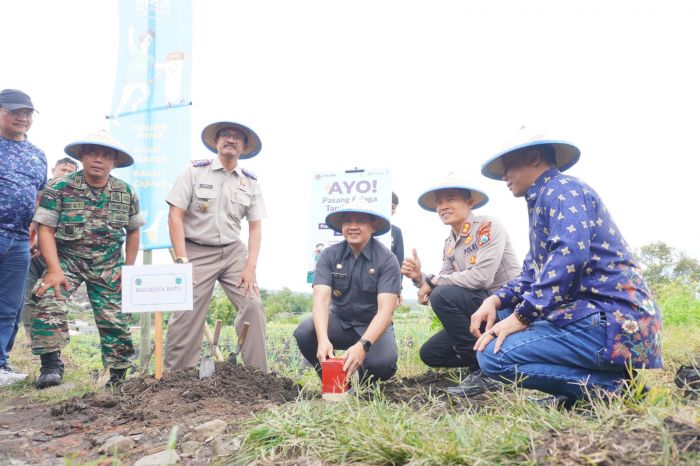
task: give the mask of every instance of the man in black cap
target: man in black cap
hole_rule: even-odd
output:
[[[25,378],[25,374],[15,373],[8,362],[8,356],[13,346],[16,333],[18,328],[30,258],[29,228],[35,209],[39,193],[43,189],[47,179],[47,162],[44,152],[26,140],[26,135],[32,124],[35,112],[33,104],[29,96],[21,91],[13,89],[0,90],[0,196],[0,386],[9,385]]]

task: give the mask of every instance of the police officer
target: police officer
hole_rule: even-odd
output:
[[[34,219],[39,225],[39,244],[47,269],[41,280],[35,287],[36,310],[32,314],[32,353],[41,356],[41,373],[36,383],[37,389],[60,384],[63,373],[63,364],[60,358],[60,351],[69,341],[66,305],[61,302],[70,297],[81,283],[85,282],[100,336],[103,365],[111,370],[108,385],[114,386],[124,381],[134,350],[125,315],[121,314],[121,265],[134,265],[139,246],[141,226],[145,223],[139,209],[139,202],[135,192],[128,184],[110,175],[113,168],[133,165],[133,159],[118,142],[102,131],[65,147],[65,153],[83,162],[83,170],[55,179],[45,190]],[[125,258],[121,248],[126,242]]]
[[[390,221],[374,211],[370,204],[362,200],[356,200],[326,216],[326,223],[329,228],[342,234],[345,240],[324,249],[316,266],[313,285],[313,300],[312,317],[301,323],[294,332],[300,351],[321,375],[319,362],[334,357],[334,349],[344,349],[344,367],[348,377],[358,370],[361,381],[372,379],[387,380],[396,372],[398,354],[392,322],[393,313],[401,287],[400,267],[395,255],[386,247],[373,237],[390,231]]]
[[[434,185],[419,197],[418,203],[423,209],[437,213],[442,222],[451,227],[450,234],[445,241],[443,255],[443,264],[438,275],[424,273],[421,269],[421,263],[416,251],[402,264],[402,273],[413,281],[418,290],[418,301],[425,304],[429,303],[445,328],[432,337],[421,347],[420,356],[424,363],[432,367],[470,367],[472,371],[459,387],[455,387],[451,390],[454,394],[467,396],[498,388],[497,383],[481,376],[473,347],[475,339],[469,332],[470,315],[478,309],[482,301],[492,292],[519,274],[519,265],[512,245],[504,226],[496,219],[490,216],[475,216],[472,211],[486,204],[488,200],[486,193],[468,186],[453,176],[449,176]]]
[[[261,141],[257,134],[243,124],[223,120],[206,126],[201,135],[205,146],[217,155],[215,159],[195,160],[181,172],[166,200],[170,206],[169,215],[169,231],[177,263],[193,263],[194,311],[173,313],[168,325],[165,365],[166,370],[177,370],[195,366],[198,361],[206,318],[214,286],[217,280],[238,311],[235,320],[236,330],[240,336],[245,321],[251,323],[242,354],[244,363],[267,371],[265,314],[260,300],[256,274],[256,268],[261,242],[261,221],[266,215],[264,200],[256,176],[239,166],[238,160],[252,158],[261,151]],[[248,222],[248,250],[241,239],[241,221],[245,218]]]

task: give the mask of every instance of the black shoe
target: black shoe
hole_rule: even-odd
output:
[[[680,388],[684,389],[684,396],[691,398],[695,398],[700,397],[700,368],[692,365],[681,365],[678,369],[675,375],[674,380],[675,384]]]
[[[58,351],[53,352],[40,355],[41,361],[40,375],[37,379],[36,384],[36,388],[41,389],[53,386],[57,386],[61,383],[64,370],[64,365],[60,358],[60,352]]]
[[[127,368],[116,369],[118,368],[110,368],[110,379],[106,382],[106,387],[113,389],[118,387],[123,384],[126,378]]]
[[[570,409],[573,407],[577,400],[561,395],[551,395],[546,397],[540,398],[529,396],[526,397],[527,400],[541,407],[546,408],[550,407],[557,409]]]
[[[502,385],[501,383],[483,376],[480,370],[476,370],[468,375],[458,386],[453,387],[449,387],[446,389],[449,394],[456,396],[466,397],[479,395],[489,391],[497,391],[501,389]]]

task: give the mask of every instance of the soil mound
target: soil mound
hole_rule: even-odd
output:
[[[289,379],[272,374],[264,373],[258,369],[225,362],[216,364],[216,373],[209,378],[199,379],[198,370],[193,368],[166,374],[159,382],[152,377],[144,377],[132,379],[121,387],[121,399],[120,408],[125,415],[132,407],[148,405],[155,396],[167,404],[180,404],[215,398],[238,404],[279,404],[294,400],[299,393],[297,386]],[[164,408],[159,406],[159,410]]]
[[[119,411],[117,419],[124,420],[150,420],[155,416],[181,419],[182,415],[190,412],[194,415],[201,413],[225,417],[229,414],[234,415],[256,411],[272,405],[281,404],[295,399],[299,393],[298,387],[289,379],[280,377],[273,373],[267,374],[256,368],[246,367],[228,362],[216,364],[216,373],[209,378],[199,379],[199,372],[195,368],[168,373],[159,381],[152,377],[141,377],[133,379],[124,384],[119,390],[117,407]],[[96,400],[103,404],[110,404],[107,400]]]
[[[179,440],[196,426],[215,419],[221,419],[228,424],[227,433],[236,432],[244,420],[261,411],[295,399],[300,392],[292,381],[286,378],[226,362],[216,365],[216,372],[212,377],[200,380],[196,369],[172,372],[159,381],[151,376],[130,379],[117,390],[88,394],[52,407],[31,402],[24,398],[17,398],[0,419],[1,428],[11,436],[11,442],[5,443],[0,451],[0,465],[9,457],[30,464],[55,464],[61,457],[69,456],[79,463],[95,460],[100,456],[99,449],[108,439],[117,435],[128,436],[136,441],[136,446],[124,458],[128,464],[132,460],[162,449],[173,426],[179,425]],[[201,447],[196,460],[188,459],[187,464],[209,464],[212,453],[210,448]]]

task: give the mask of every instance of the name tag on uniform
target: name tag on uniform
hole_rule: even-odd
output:
[[[347,278],[347,274],[338,272],[331,272],[332,278]]]
[[[213,187],[213,185],[209,184],[199,184],[199,187],[204,188],[212,189]]]

